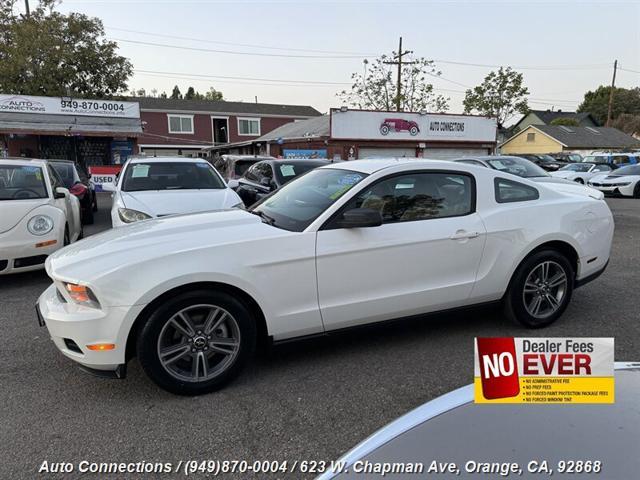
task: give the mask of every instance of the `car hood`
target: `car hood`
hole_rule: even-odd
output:
[[[553,177],[549,176],[551,177],[533,177],[527,178],[537,183],[543,183],[568,184],[572,185],[575,183],[570,181],[563,178],[558,178],[554,176]]]
[[[548,188],[560,193],[593,198],[599,200],[604,199],[604,194],[596,189],[579,184],[575,182],[566,181],[561,183],[555,182],[546,182],[545,185]]]
[[[551,176],[557,178],[565,179],[573,177],[577,172],[574,171],[560,170],[559,171],[551,172],[550,173]]]
[[[48,199],[43,199],[4,200],[0,200],[0,233],[3,233],[12,229],[26,216],[32,211],[40,206],[48,203]]]
[[[176,214],[191,213],[229,208],[241,201],[235,192],[228,188],[223,189],[189,190],[173,190],[126,192],[121,192],[121,198],[126,208],[143,212],[155,217]]]
[[[619,183],[629,182],[633,182],[637,181],[640,177],[636,175],[622,175],[624,176],[616,175],[608,175],[606,176],[598,177],[597,180],[598,183],[608,184]]]
[[[173,254],[181,254],[206,248],[217,247],[232,243],[251,242],[257,239],[268,238],[291,233],[263,223],[259,217],[241,209],[230,209],[211,212],[205,212],[145,220],[90,236],[79,242],[74,243],[56,252],[47,258],[46,267],[50,276],[71,281],[87,280],[123,268],[136,268],[132,265],[155,259],[162,259]]]

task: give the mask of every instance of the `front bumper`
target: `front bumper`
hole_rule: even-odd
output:
[[[2,242],[0,250],[0,275],[23,272],[41,269],[44,267],[44,262],[47,256],[55,252],[63,246],[60,240],[56,239],[55,236],[46,235],[41,238],[35,237],[28,241]],[[42,247],[35,247],[36,243],[45,242],[52,240],[56,240],[55,244]]]
[[[633,185],[623,186],[607,186],[609,185],[602,186],[588,185],[592,188],[596,189],[600,191],[606,195],[619,196],[633,196]]]
[[[144,307],[144,305],[139,305],[127,307],[105,307],[98,309],[76,305],[65,301],[58,295],[55,283],[42,293],[38,300],[36,309],[39,313],[39,317],[46,326],[53,342],[62,354],[90,370],[112,372],[119,371],[126,362],[126,347],[128,335],[132,324]],[[89,350],[86,346],[99,343],[108,343],[115,344],[115,349],[99,351]]]

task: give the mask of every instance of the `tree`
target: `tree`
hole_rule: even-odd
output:
[[[186,100],[190,100],[194,99],[195,96],[196,98],[196,93],[194,87],[190,86],[184,96],[185,101]]]
[[[397,80],[397,66],[383,63],[396,56],[396,52],[392,52],[391,56],[383,55],[370,62],[364,59],[364,73],[353,73],[351,77],[353,81],[350,91],[344,90],[337,94],[346,104],[356,108],[374,110],[396,110]],[[433,85],[427,82],[427,76],[437,77],[442,73],[436,70],[434,62],[423,58],[412,59],[412,64],[406,64],[402,67],[401,76],[401,94],[400,103],[402,111],[421,111],[425,110],[440,112],[447,111],[449,98],[434,93]]]
[[[523,74],[516,72],[510,67],[500,67],[498,71],[492,71],[486,76],[481,84],[467,91],[463,103],[465,113],[475,112],[488,117],[496,119],[498,128],[502,128],[506,122],[518,113],[525,114],[529,111],[526,97],[529,93],[528,89],[523,86]]]
[[[182,99],[183,97],[178,86],[176,85],[175,85],[172,91],[172,93],[170,97],[172,99]]]
[[[219,101],[223,100],[223,93],[219,91],[217,91],[214,87],[210,87],[209,92],[208,90],[205,94],[205,99],[211,101]]]
[[[590,113],[597,122],[601,125],[606,124],[609,98],[609,94],[611,90],[611,86],[600,86],[594,91],[589,91],[585,93],[583,102],[579,106],[577,111]],[[612,119],[616,119],[619,115],[623,114],[640,115],[640,87],[628,89],[616,87],[614,91],[612,109]]]
[[[132,63],[127,59],[117,54],[117,43],[104,39],[104,29],[101,20],[77,13],[64,14],[54,11],[59,0],[41,0],[28,17],[15,14],[16,0],[0,0],[0,91],[15,94],[56,96],[71,95],[89,98],[109,98],[121,92],[126,92],[127,82],[132,73]]]
[[[630,135],[640,135],[640,115],[635,115],[623,113],[616,118],[611,122],[611,127],[616,128]]]
[[[580,126],[579,122],[576,119],[572,118],[565,117],[561,117],[555,119],[550,122],[550,125],[567,126],[572,126],[576,127]]]

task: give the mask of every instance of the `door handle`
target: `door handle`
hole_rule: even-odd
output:
[[[468,232],[464,230],[458,230],[457,232],[449,237],[452,240],[459,240],[470,239],[478,237],[480,234],[478,231]]]

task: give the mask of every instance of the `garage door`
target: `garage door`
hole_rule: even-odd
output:
[[[387,157],[405,157],[416,158],[416,148],[360,148],[358,152],[358,158],[360,159],[380,157],[384,158]]]
[[[457,148],[428,148],[424,150],[423,157],[429,159],[453,159],[468,156],[488,155],[488,149],[476,148],[469,148],[465,149]]]

